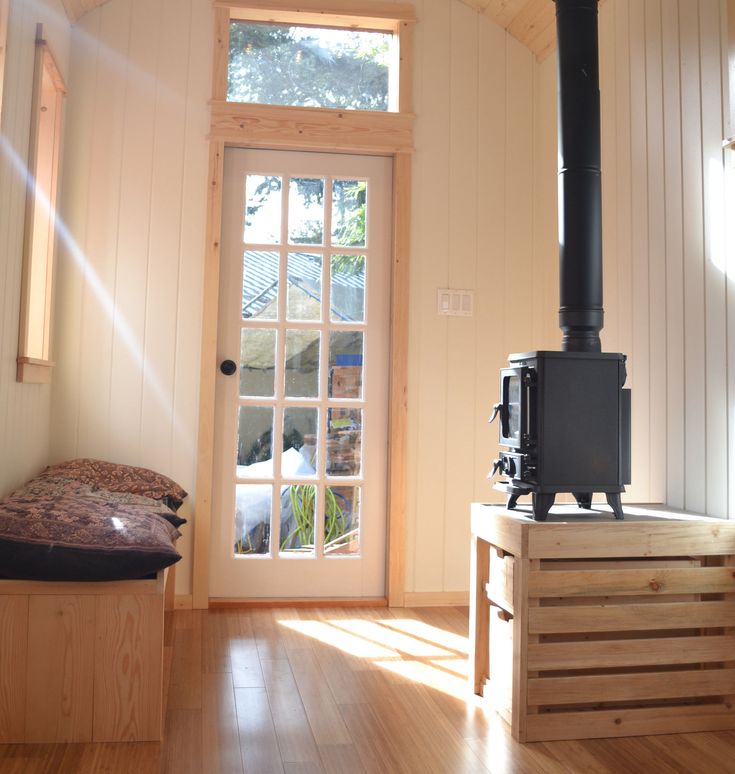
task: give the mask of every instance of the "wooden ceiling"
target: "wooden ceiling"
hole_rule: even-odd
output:
[[[555,5],[553,0],[462,0],[467,4],[486,15],[533,52],[540,62],[555,50],[556,39],[555,20]]]
[[[76,21],[88,12],[108,1],[109,0],[62,0],[64,8],[68,17],[72,23]]]
[[[555,50],[555,9],[553,0],[462,0],[468,5],[489,17],[527,47],[541,60]],[[69,19],[74,22],[93,9],[110,0],[62,0]]]

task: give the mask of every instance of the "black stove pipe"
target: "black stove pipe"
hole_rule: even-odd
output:
[[[599,332],[603,328],[601,203],[599,66],[598,61],[597,0],[556,0],[556,10],[558,58],[559,188],[560,300],[559,321],[563,333],[562,350],[578,352],[601,352]]]

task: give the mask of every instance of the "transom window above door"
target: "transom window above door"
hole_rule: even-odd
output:
[[[231,20],[229,35],[227,101],[277,105],[382,111],[397,110],[396,75],[398,66],[397,37],[390,32],[262,23],[242,20]]]

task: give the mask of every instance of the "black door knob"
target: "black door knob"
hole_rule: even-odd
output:
[[[220,369],[223,374],[227,376],[232,376],[237,370],[237,365],[233,360],[227,359],[220,364]]]

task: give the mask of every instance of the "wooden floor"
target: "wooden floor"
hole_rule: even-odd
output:
[[[106,772],[114,774],[195,773],[288,774],[431,773],[577,772],[714,774],[735,771],[735,732],[519,745],[513,742],[504,723],[494,714],[485,715],[466,695],[467,611],[459,608],[431,608],[419,610],[356,609],[310,610],[281,609],[189,611],[175,613],[167,634],[165,740],[162,744],[0,745],[0,774],[40,774]]]

